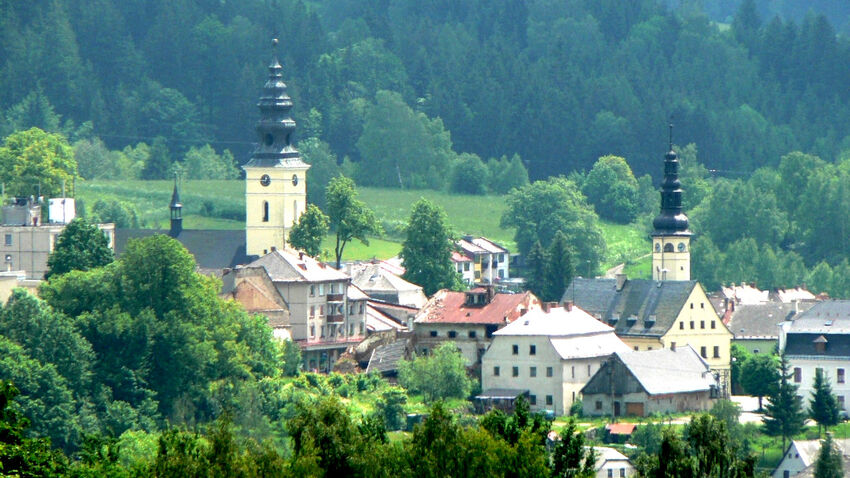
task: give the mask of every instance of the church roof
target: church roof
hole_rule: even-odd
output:
[[[182,230],[176,238],[194,257],[199,268],[206,269],[217,269],[232,268],[238,265],[247,263],[253,258],[246,255],[244,230]],[[115,253],[119,256],[126,250],[127,244],[130,240],[148,237],[158,234],[169,235],[169,231],[165,230],[145,229],[115,229]]]
[[[689,221],[682,208],[682,194],[681,183],[678,177],[678,158],[673,148],[672,137],[672,123],[670,129],[670,151],[665,155],[664,168],[664,177],[661,187],[661,207],[659,215],[653,221],[653,236],[660,235],[692,235],[688,229]]]
[[[593,279],[575,278],[563,295],[562,302],[572,302],[598,319],[613,326],[618,335],[649,336],[662,336],[671,328],[691,293],[699,284],[695,281],[657,281],[642,279],[627,280],[618,291],[616,279]]]

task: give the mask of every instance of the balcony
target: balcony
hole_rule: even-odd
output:
[[[333,314],[326,315],[327,323],[335,324],[342,323],[344,322],[344,314],[340,313],[335,313]]]
[[[342,303],[344,299],[344,294],[340,293],[336,294],[329,294],[331,293],[327,294],[327,302],[332,303],[330,302],[335,302]]]

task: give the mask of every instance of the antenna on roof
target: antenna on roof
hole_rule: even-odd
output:
[[[673,149],[673,131],[672,114],[671,116],[669,125],[669,147],[672,152]]]

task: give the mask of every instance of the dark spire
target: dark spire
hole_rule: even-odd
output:
[[[174,184],[171,202],[170,205],[170,211],[171,215],[169,237],[177,237],[182,231],[182,205],[179,194],[178,187],[178,176],[175,172]]]
[[[249,161],[245,166],[268,167],[302,162],[299,153],[291,143],[296,124],[290,114],[293,104],[292,100],[287,93],[287,87],[283,80],[282,67],[275,52],[269,68],[269,77],[265,84],[257,105],[260,110],[261,117],[256,126],[259,142]],[[276,50],[278,40],[274,39],[272,48]]]
[[[676,154],[673,150],[672,133],[673,125],[669,124],[669,152],[665,155],[664,168],[664,177],[661,187],[661,207],[660,214],[653,220],[653,235],[690,235],[688,217],[682,212],[682,193],[681,184],[678,178],[678,169],[679,163]]]

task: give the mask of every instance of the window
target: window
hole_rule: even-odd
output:
[[[498,366],[494,366],[493,369],[493,375],[496,376],[500,376],[500,367]]]
[[[531,367],[530,368],[530,377],[536,377],[537,375],[537,368],[533,366]]]
[[[364,313],[364,302],[360,302],[359,307],[359,313],[362,314]]]
[[[325,337],[325,326],[322,326],[320,332],[320,337],[323,338]]]
[[[625,468],[620,468],[619,470],[620,476],[621,478],[625,478],[626,474],[625,475],[626,471]]]
[[[456,331],[451,330],[451,331],[448,332],[448,337],[451,338],[456,338],[457,334]]]
[[[607,477],[609,478],[613,478],[613,469],[610,469],[610,467],[607,471]]]
[[[266,200],[263,203],[263,214],[262,221],[264,222],[268,222],[269,220],[269,204]]]
[[[575,366],[572,366],[571,369],[571,378],[575,378]]]
[[[432,337],[436,337],[438,336],[438,332],[435,330],[431,330],[429,334],[431,338]]]
[[[588,378],[589,377],[590,377],[592,373],[592,364],[588,364],[587,367]]]
[[[530,345],[529,348],[529,355],[536,355],[536,345]]]
[[[553,375],[553,367],[549,366],[551,367],[546,367],[546,377],[552,377]]]
[[[319,284],[318,287],[318,292],[319,296],[324,296],[324,284]]]
[[[517,344],[514,344],[512,347],[512,354],[514,355],[518,355],[518,352],[519,348]]]
[[[602,408],[602,401],[597,400],[595,403],[595,409],[597,410],[601,410]]]
[[[468,332],[468,337],[472,339],[476,338],[476,331],[472,330]]]
[[[324,307],[325,306],[321,305],[319,307],[319,315],[320,317],[325,315],[324,311]]]
[[[349,324],[349,335],[352,336],[353,336],[355,332],[354,333],[355,328],[353,323],[351,324]]]
[[[839,368],[838,370],[837,368],[837,383],[841,383],[841,384],[845,383],[845,375],[844,370],[843,368]]]
[[[675,350],[676,348],[676,342],[671,342],[671,347],[670,345],[671,350]]]
[[[464,263],[464,271],[467,271],[467,273],[470,269],[470,264],[471,263],[468,262]]]
[[[680,330],[684,330],[684,322],[679,322],[679,328]]]
[[[553,396],[551,395],[546,395],[545,401],[546,399],[546,405],[550,406],[553,405]]]
[[[519,375],[519,367],[517,366],[513,366],[512,369],[512,376],[514,377],[518,377]]]
[[[703,320],[704,321],[700,321],[700,327],[701,329],[705,329],[705,321]]]
[[[633,347],[634,351],[639,351],[639,347],[637,346],[635,346]]]
[[[690,305],[690,309],[694,309],[694,305],[692,302]]]
[[[359,325],[359,333],[362,335],[364,331],[364,324],[362,321]]]
[[[690,329],[694,329],[695,327],[695,323],[694,321],[690,321]]]
[[[309,294],[311,297],[315,296],[315,287],[316,286],[312,285],[310,287],[310,292]]]
[[[315,337],[315,327],[316,326],[312,325],[310,327],[310,335],[311,337]]]
[[[713,349],[713,358],[720,358],[720,350],[719,346],[714,346]]]
[[[12,238],[12,234],[5,234],[5,245],[7,246],[11,246],[13,245]]]
[[[653,350],[653,347],[652,346],[648,346],[647,349],[648,350]]]
[[[712,320],[711,323],[710,327],[711,329],[715,329],[716,327],[716,321]]]
[[[310,306],[309,315],[311,318],[315,317],[315,306]]]
[[[843,410],[845,409],[845,397],[842,395],[838,395],[838,404],[840,409]]]
[[[794,382],[797,383],[801,383],[802,379],[802,372],[801,368],[795,366],[794,371]]]
[[[704,307],[704,303],[701,303],[701,309],[702,309],[706,308]]]
[[[529,397],[529,401],[530,405],[536,405],[536,395],[530,395]]]
[[[703,358],[707,358],[707,350],[705,346],[702,346],[700,349],[700,353]]]

